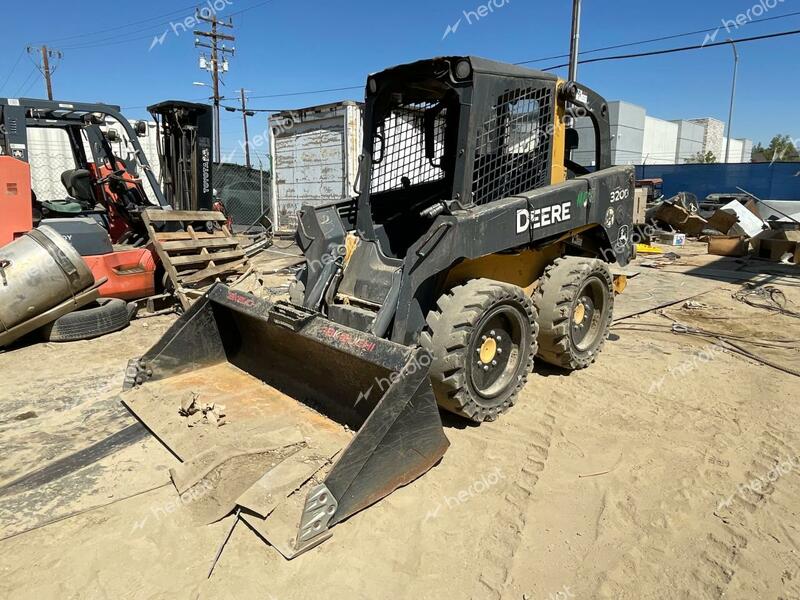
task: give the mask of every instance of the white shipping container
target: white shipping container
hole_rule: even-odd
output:
[[[275,229],[282,232],[292,232],[297,226],[297,213],[304,204],[319,205],[353,197],[358,169],[358,159],[362,149],[363,104],[353,101],[341,102],[274,114],[269,118],[270,138],[270,151],[272,159],[271,195]]]

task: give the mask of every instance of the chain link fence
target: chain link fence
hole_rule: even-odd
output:
[[[216,196],[223,204],[233,221],[234,225],[247,227],[257,222],[266,212],[268,217],[271,208],[269,171],[259,168],[249,168],[242,165],[230,163],[214,164],[213,177],[213,184],[216,191]]]

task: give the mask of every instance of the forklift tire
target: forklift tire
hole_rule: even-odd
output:
[[[614,296],[612,275],[606,263],[600,260],[577,257],[557,258],[553,264],[547,267],[534,294],[534,301],[539,313],[538,357],[550,364],[569,370],[583,369],[592,364],[604,345],[609,333],[613,312]]]
[[[51,342],[65,342],[92,339],[123,329],[129,325],[132,315],[129,305],[125,301],[118,299],[101,299],[85,308],[80,309],[63,316],[41,329],[43,340]]]
[[[536,307],[522,288],[489,279],[475,279],[452,289],[441,296],[437,302],[438,310],[432,310],[427,316],[427,326],[420,336],[420,344],[432,354],[430,374],[437,401],[442,408],[476,422],[493,421],[513,406],[532,369],[538,331]]]

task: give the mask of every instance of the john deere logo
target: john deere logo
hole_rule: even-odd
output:
[[[527,210],[523,209],[517,211],[517,233],[519,234],[529,229],[533,230],[553,225],[567,221],[571,219],[571,202],[566,202],[560,204],[539,208]]]

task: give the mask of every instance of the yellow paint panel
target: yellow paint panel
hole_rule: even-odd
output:
[[[526,249],[516,253],[494,254],[471,260],[466,260],[458,264],[449,272],[446,284],[447,289],[473,279],[486,278],[516,285],[526,290],[529,294],[533,291],[536,282],[550,263],[561,255],[562,245],[556,243],[539,250]]]
[[[661,254],[664,252],[659,248],[645,244],[640,243],[636,245],[637,253],[648,254]]]
[[[560,97],[560,89],[566,82],[562,80],[558,80],[556,88],[556,101],[555,120],[553,124],[552,147],[553,156],[552,160],[551,185],[565,182],[567,173],[564,162],[566,143],[565,110],[565,106]]]

